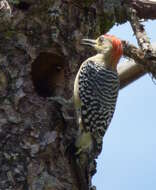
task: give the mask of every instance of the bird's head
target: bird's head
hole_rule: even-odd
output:
[[[102,35],[95,40],[89,39],[83,39],[83,44],[91,46],[95,48],[97,52],[103,54],[108,58],[110,58],[110,61],[116,66],[119,61],[119,60],[123,53],[123,49],[121,40],[117,38],[116,37],[111,35],[105,34],[106,35]]]

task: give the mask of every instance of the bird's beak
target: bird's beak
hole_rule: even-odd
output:
[[[82,43],[80,44],[87,45],[94,47],[96,46],[96,40],[88,39],[82,39]]]

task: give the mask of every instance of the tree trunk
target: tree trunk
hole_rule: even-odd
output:
[[[80,190],[80,182],[72,165],[70,158],[70,154],[67,150],[75,137],[77,129],[73,106],[64,106],[55,101],[48,99],[50,96],[56,97],[60,96],[70,100],[72,96],[74,78],[82,61],[93,54],[90,49],[84,48],[81,44],[81,38],[94,38],[108,31],[116,22],[123,23],[127,21],[126,10],[123,6],[122,0],[109,1],[103,0],[92,1],[62,0],[42,0],[38,1],[32,0],[27,0],[11,1],[2,0],[0,6],[0,25],[0,106],[0,190]]]

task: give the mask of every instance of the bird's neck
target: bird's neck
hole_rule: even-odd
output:
[[[107,69],[114,71],[116,71],[116,64],[111,60],[111,56],[106,54],[99,53],[94,56],[88,59],[94,60],[93,61],[97,62],[102,65]]]

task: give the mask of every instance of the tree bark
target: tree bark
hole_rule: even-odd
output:
[[[141,18],[148,19],[156,19],[156,11],[155,13],[156,8],[156,4],[155,0],[129,0],[130,6],[131,6],[137,11],[137,15]]]
[[[64,106],[54,101],[47,98],[52,96],[56,97],[60,96],[70,100],[72,96],[74,78],[82,61],[94,53],[92,50],[82,47],[80,43],[82,38],[94,38],[108,31],[116,23],[123,23],[127,21],[126,7],[122,0],[109,1],[101,0],[93,1],[59,0],[39,0],[41,1],[29,0],[10,1],[2,0],[0,2],[0,102],[0,190],[63,190],[68,189],[77,190],[81,189],[80,184],[75,171],[72,166],[70,158],[71,152],[67,153],[68,146],[72,143],[77,131],[76,120],[73,106]],[[152,56],[154,65],[155,59],[153,55],[145,57],[146,53],[142,52],[137,56],[134,51],[135,47],[126,54],[140,62],[143,56],[145,66]],[[121,71],[121,84],[126,84],[131,82],[144,71],[141,69],[135,74],[132,70],[133,80],[125,78],[125,76]]]

